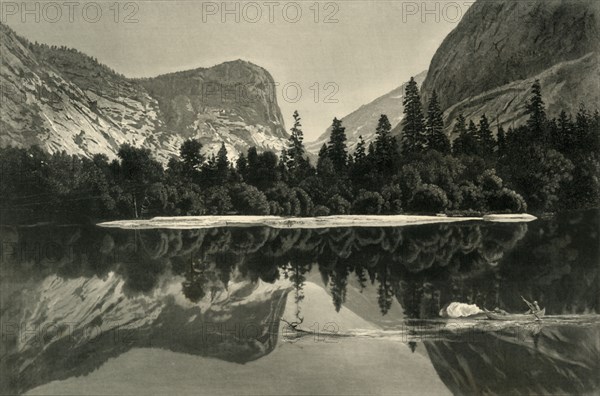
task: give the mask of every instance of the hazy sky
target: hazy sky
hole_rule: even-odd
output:
[[[314,140],[326,129],[334,116],[341,117],[400,85],[410,77],[428,68],[432,56],[443,39],[456,25],[469,6],[467,2],[375,1],[351,0],[334,2],[286,1],[229,2],[175,1],[100,2],[79,2],[29,3],[26,11],[20,2],[2,2],[2,19],[18,33],[33,41],[77,48],[129,77],[144,77],[199,67],[205,67],[240,58],[257,64],[267,69],[279,85],[277,89],[278,99],[288,129],[291,124],[291,114],[296,108],[301,114],[307,140]],[[301,96],[297,98],[297,87],[301,89]],[[226,15],[224,8],[233,11]],[[287,97],[283,92],[287,85]]]

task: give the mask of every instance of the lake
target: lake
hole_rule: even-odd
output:
[[[392,227],[299,229],[243,228],[125,230],[73,225],[1,228],[1,314],[0,393],[63,394],[400,394],[412,395],[479,394],[598,394],[600,386],[600,234],[599,211],[565,213],[527,223],[472,222]],[[440,309],[455,301],[520,313],[527,309],[520,296],[546,307],[546,315],[541,321],[501,322],[485,320],[439,318]]]

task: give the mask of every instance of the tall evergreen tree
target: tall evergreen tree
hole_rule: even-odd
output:
[[[347,152],[345,128],[342,125],[342,121],[334,118],[329,142],[327,146],[327,155],[331,160],[335,170],[338,175],[342,175],[346,171],[348,153]]]
[[[427,124],[426,128],[427,132],[427,148],[446,154],[449,153],[451,148],[449,140],[444,131],[443,115],[439,103],[436,91],[433,91],[431,99],[429,103],[428,110]]]
[[[288,161],[287,164],[289,170],[292,171],[299,167],[305,156],[305,150],[303,142],[303,132],[302,130],[301,119],[297,110],[293,113],[294,123],[291,129],[290,128],[291,133],[287,150]]]
[[[485,114],[483,114],[480,119],[479,126],[477,134],[477,140],[481,150],[481,154],[485,155],[489,155],[493,153],[495,142],[490,126],[489,122]]]
[[[476,136],[470,135],[466,124],[466,119],[461,113],[457,118],[456,122],[453,129],[453,134],[457,136],[453,143],[453,155],[472,155],[476,153],[477,145]]]
[[[498,126],[497,136],[498,155],[502,155],[505,153],[506,149],[506,134],[502,126]]]
[[[290,162],[287,149],[283,149],[281,152],[279,159],[278,166],[277,166],[280,177],[282,181],[287,182],[289,178],[288,165]]]
[[[364,140],[363,139],[362,135],[359,136],[359,141],[355,150],[354,157],[354,162],[355,164],[363,162],[366,158],[366,144]]]
[[[566,112],[563,110],[559,115],[558,123],[557,127],[557,135],[554,140],[555,147],[560,151],[568,154],[573,146],[572,124],[571,115],[567,116]]]
[[[220,183],[224,183],[228,180],[230,164],[228,158],[227,153],[228,152],[223,141],[222,145],[217,154],[216,161],[216,165],[217,177]]]
[[[328,151],[327,144],[324,143],[321,147],[318,154],[317,167],[317,172],[319,172],[322,168],[324,163],[327,158],[328,160]]]
[[[468,128],[464,127],[466,121],[461,114],[454,129],[460,134],[455,140],[453,149],[455,155],[477,155],[479,151],[478,147],[479,147],[477,138],[478,130],[474,122],[470,119]]]
[[[391,135],[391,125],[387,116],[382,114],[378,122],[374,144],[374,149],[372,158],[371,158],[379,174],[384,175],[388,175],[393,174],[399,161],[399,156],[396,138]]]
[[[287,167],[289,174],[292,183],[297,184],[314,172],[307,157],[303,141],[303,132],[301,128],[301,119],[298,112],[296,110],[293,115],[294,120],[294,124],[292,128],[287,151]]]
[[[527,126],[533,137],[535,139],[539,142],[545,142],[545,138],[544,133],[547,119],[546,118],[544,103],[542,98],[540,81],[536,79],[531,88],[531,96],[526,107],[526,112],[529,116],[527,122]]]
[[[402,128],[403,132],[402,141],[402,149],[403,153],[416,153],[424,151],[426,146],[426,140],[424,120],[419,90],[416,82],[412,76],[406,87],[403,100],[404,112],[404,117],[402,121]]]
[[[204,156],[201,152],[203,146],[198,140],[192,139],[188,140],[184,141],[180,148],[180,156],[182,161],[187,169],[192,170],[198,170],[206,158]]]
[[[243,176],[245,176],[247,169],[248,163],[247,165],[247,160],[244,154],[245,153],[240,153],[240,154],[236,162],[236,167],[239,173]]]

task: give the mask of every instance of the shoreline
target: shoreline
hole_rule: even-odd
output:
[[[135,229],[192,229],[234,227],[268,227],[282,229],[311,228],[309,229],[328,228],[367,227],[398,227],[416,225],[450,223],[474,221],[499,222],[530,222],[538,218],[529,214],[497,214],[480,217],[459,217],[408,215],[343,215],[316,217],[290,217],[268,216],[193,216],[167,217],[155,217],[151,219],[137,220],[121,220],[98,223],[97,226],[108,228]]]

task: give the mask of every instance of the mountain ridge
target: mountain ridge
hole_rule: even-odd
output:
[[[143,79],[128,78],[76,49],[33,43],[18,35],[5,24],[0,24],[0,38],[3,44],[2,71],[0,78],[3,105],[0,111],[0,126],[3,130],[0,140],[0,146],[28,147],[35,144],[51,153],[63,151],[88,157],[101,153],[113,159],[120,145],[125,143],[150,149],[161,162],[165,163],[179,151],[179,147],[186,138],[197,138],[203,143],[205,154],[215,153],[223,142],[226,146],[230,157],[234,158],[251,146],[256,146],[259,151],[272,150],[278,151],[287,144],[287,134],[276,97],[272,91],[273,77],[263,68],[250,62],[238,59],[213,66],[170,73]],[[242,87],[245,91],[230,98],[219,93],[233,87]],[[169,81],[193,91],[185,93],[168,88]],[[205,85],[212,85],[212,91],[202,90]]]

